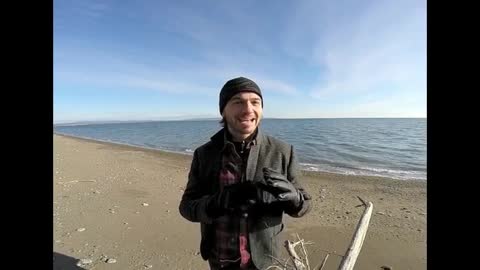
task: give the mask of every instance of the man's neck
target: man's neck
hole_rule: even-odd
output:
[[[255,136],[257,132],[258,127],[252,134],[251,134],[247,136],[239,136],[232,133],[228,127],[227,130],[227,134],[228,134],[227,138],[232,141],[235,142],[241,142],[245,141],[248,142],[254,139]]]

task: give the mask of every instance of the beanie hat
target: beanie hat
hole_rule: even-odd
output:
[[[238,93],[243,92],[251,92],[255,93],[260,96],[263,108],[263,99],[261,91],[257,84],[253,81],[247,78],[243,77],[238,77],[227,81],[220,91],[219,100],[220,113],[222,114],[223,110],[228,102],[232,97]]]

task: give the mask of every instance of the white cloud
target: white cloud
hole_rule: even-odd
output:
[[[293,11],[284,46],[294,56],[312,60],[322,71],[317,82],[312,88],[310,93],[312,97],[324,99],[328,99],[339,95],[360,94],[371,91],[377,91],[387,86],[404,86],[415,87],[421,92],[425,92],[426,70],[426,10],[424,1],[412,0],[414,1],[379,1],[359,2],[353,1],[346,4],[342,2],[328,2],[304,1]],[[299,46],[296,51],[295,45]],[[314,44],[309,46],[304,44]]]
[[[423,83],[425,81],[426,71],[425,37],[419,37],[415,31],[422,32],[424,26],[422,23],[412,24],[408,21],[419,22],[417,13],[405,13],[406,17],[385,18],[384,10],[372,9],[351,28],[340,31],[341,35],[332,37],[336,41],[327,46],[325,59],[329,73],[324,82],[319,84],[311,94],[316,97],[324,97],[332,94],[364,92],[375,90],[384,84],[401,85],[405,82],[417,82],[420,91],[425,91]]]
[[[199,84],[191,82],[184,82],[177,80],[160,79],[144,78],[128,78],[122,82],[122,83],[131,87],[135,87],[139,89],[148,89],[171,93],[180,94],[188,94],[186,93],[201,95],[215,96],[218,94],[212,88]]]
[[[249,68],[247,63],[242,59],[236,67],[230,65],[231,58],[225,55],[220,54],[218,59],[210,64],[189,62],[179,57],[169,57],[170,69],[138,62],[142,60],[134,61],[135,57],[130,55],[120,55],[99,49],[91,50],[74,48],[60,48],[55,51],[54,74],[55,82],[80,82],[97,86],[104,86],[127,87],[139,90],[153,90],[167,93],[184,94],[188,93],[199,95],[216,96],[225,82],[230,79],[240,76],[244,76],[256,81],[264,92],[289,96],[298,94],[296,87],[289,83],[269,76],[264,72],[255,71],[259,68]]]
[[[104,15],[111,9],[111,4],[113,3],[108,3],[109,1],[96,2],[86,1],[79,1],[78,3],[77,12],[78,12],[83,15],[87,15],[89,17],[98,18]]]
[[[290,83],[279,79],[273,78],[264,72],[257,72],[253,67],[252,69],[239,67],[240,68],[234,68],[230,67],[226,64],[219,63],[219,67],[212,67],[204,69],[198,71],[197,75],[205,76],[216,82],[218,86],[218,90],[229,80],[240,76],[249,78],[257,83],[263,92],[267,93],[278,94],[284,96],[290,96],[299,94],[299,90],[294,86]]]
[[[175,78],[171,78],[155,76],[136,76],[128,75],[128,73],[106,73],[94,74],[80,71],[74,72],[57,71],[54,76],[56,82],[74,82],[88,84],[94,87],[107,87],[130,88],[139,91],[151,90],[164,93],[183,94],[190,94],[208,96],[217,96],[216,89],[209,87],[209,85],[185,81],[177,80]]]

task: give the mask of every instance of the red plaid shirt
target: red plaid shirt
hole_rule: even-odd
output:
[[[248,242],[248,214],[239,214],[235,215],[224,215],[214,220],[215,232],[215,243],[210,260],[210,265],[212,269],[230,268],[234,267],[242,269],[248,268],[251,263],[251,257]],[[250,146],[255,141],[253,141],[243,147],[246,152],[242,153],[243,159],[237,152],[234,145],[230,142],[226,142],[225,146],[222,153],[222,166],[219,175],[219,186],[222,190],[225,186],[241,182],[245,171],[246,160]]]

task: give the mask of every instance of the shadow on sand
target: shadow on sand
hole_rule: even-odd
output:
[[[80,267],[76,265],[78,261],[78,259],[62,254],[55,252],[53,252],[53,269],[56,270],[87,270],[84,268]]]

